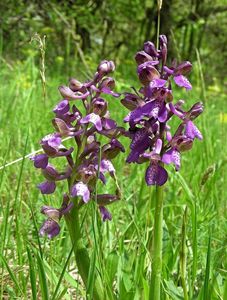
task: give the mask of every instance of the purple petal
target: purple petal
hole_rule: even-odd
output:
[[[192,121],[187,121],[185,131],[185,135],[191,139],[193,139],[197,138],[201,140],[203,139],[203,137],[201,133],[197,127],[196,127]]]
[[[110,160],[104,159],[102,159],[99,167],[101,173],[102,171],[102,173],[109,172],[112,176],[115,172],[115,169],[113,165]],[[98,166],[97,167],[98,169]]]
[[[105,93],[103,94],[108,94],[113,96],[114,97],[119,97],[121,94],[114,92],[109,88],[107,87],[103,87],[101,90],[101,92]]]
[[[46,181],[42,183],[37,186],[40,190],[42,194],[51,194],[55,191],[56,187],[56,186],[55,182],[50,181]]]
[[[168,112],[166,108],[166,106],[164,102],[162,106],[160,109],[158,114],[158,118],[159,122],[163,123],[167,120]]]
[[[99,206],[100,214],[101,212],[102,220],[103,222],[107,220],[112,220],[112,217],[109,211],[103,206]]]
[[[145,178],[147,185],[157,185],[161,186],[162,185],[166,182],[168,178],[168,174],[165,169],[156,162],[151,162],[151,163],[147,169],[146,171]]]
[[[92,114],[89,114],[80,120],[81,125],[82,124],[86,124],[90,122],[94,124],[97,130],[100,131],[102,130],[102,125],[100,116],[99,116],[94,113],[90,113]]]
[[[180,154],[177,150],[173,149],[168,150],[166,153],[165,152],[162,158],[162,162],[164,162],[166,164],[171,164],[171,163],[175,164],[175,165],[177,172],[180,168]]]
[[[47,167],[48,163],[48,156],[45,154],[40,154],[38,155],[37,155],[33,157],[29,158],[33,161],[34,161],[34,166],[37,168],[45,169]]]
[[[157,118],[161,103],[160,104],[160,101],[153,100],[155,101],[150,101],[146,103],[142,106],[137,108],[133,111],[129,113],[129,115],[123,120],[126,122],[130,121],[129,122],[132,127],[137,123],[143,119],[145,117],[152,117]]]
[[[89,92],[83,93],[85,94],[78,92],[76,92],[76,93],[72,91],[69,87],[65,86],[60,86],[59,89],[59,91],[64,98],[68,100],[71,100],[84,99],[88,97],[90,93]]]
[[[41,236],[47,235],[50,239],[58,235],[60,231],[60,225],[59,227],[58,223],[51,219],[46,219],[48,220],[45,220],[39,232]]]
[[[116,122],[114,120],[106,118],[102,118],[102,123],[103,129],[108,130],[116,128],[117,126]]]
[[[170,111],[177,116],[182,119],[183,119],[184,115],[185,114],[177,109],[178,107],[177,106],[170,102],[169,105]]]
[[[53,112],[57,113],[58,114],[66,114],[69,110],[70,107],[69,104],[68,100],[63,100],[60,102],[54,107]]]
[[[167,81],[162,79],[154,79],[151,83],[150,81],[149,87],[152,88],[160,88],[165,86],[163,85],[165,85]]]
[[[71,192],[71,196],[73,197],[80,196],[82,197],[84,202],[87,203],[89,201],[90,197],[90,192],[87,186],[87,184],[86,186],[83,182],[79,182],[77,183],[72,187]]]
[[[174,80],[175,82],[178,86],[186,88],[187,90],[191,90],[192,89],[192,85],[191,84],[185,76],[181,75],[176,75],[178,76],[174,76]]]
[[[140,157],[138,156],[143,153],[150,145],[150,138],[148,133],[146,129],[144,128],[140,129],[135,133],[130,146],[131,152],[128,157],[127,160],[128,163],[138,161],[136,160]]]
[[[160,153],[162,149],[162,145],[163,143],[161,139],[157,139],[155,146],[154,153],[156,154],[160,154]]]
[[[50,134],[46,136],[42,139],[40,143],[45,152],[48,156],[54,156],[56,154],[61,143],[61,138],[59,134],[60,133],[53,133],[55,134]]]

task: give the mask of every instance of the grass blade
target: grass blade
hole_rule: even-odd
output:
[[[29,247],[27,247],[27,253],[29,264],[29,273],[31,285],[32,293],[33,300],[36,300],[37,298],[36,280],[36,275],[34,262]]]
[[[42,295],[42,299],[45,300],[49,300],[49,294],[47,282],[44,266],[43,260],[42,259],[38,252],[36,255],[37,259],[38,268],[39,278],[40,286]]]

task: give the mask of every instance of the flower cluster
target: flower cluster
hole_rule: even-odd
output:
[[[191,149],[195,138],[202,139],[202,135],[194,123],[192,121],[203,112],[203,105],[199,102],[193,105],[187,112],[182,109],[184,101],[180,100],[174,104],[173,100],[172,85],[173,81],[178,86],[189,90],[193,87],[185,76],[190,72],[192,67],[191,63],[187,61],[183,62],[178,65],[174,62],[169,68],[166,64],[167,58],[167,38],[163,35],[159,36],[160,49],[156,49],[153,43],[149,41],[144,44],[144,49],[136,54],[135,59],[138,65],[137,70],[138,76],[140,81],[143,85],[138,92],[135,89],[134,93],[125,93],[125,98],[120,102],[131,111],[125,118],[124,121],[129,123],[129,128],[128,135],[131,139],[130,152],[127,158],[127,163],[138,163],[149,162],[145,177],[147,185],[162,185],[168,180],[168,174],[163,165],[173,163],[178,171],[180,167],[180,153]],[[177,116],[181,122],[175,133],[171,136],[169,121],[173,116]]]
[[[120,198],[120,191],[116,180],[114,167],[111,161],[114,158],[121,152],[125,151],[123,145],[118,141],[118,137],[124,133],[124,128],[117,126],[115,121],[110,118],[108,110],[108,104],[102,95],[107,94],[117,97],[120,95],[113,91],[115,84],[115,80],[107,75],[116,69],[112,61],[102,61],[99,65],[93,79],[87,82],[83,83],[73,78],[69,82],[69,86],[60,86],[59,91],[63,98],[56,106],[53,110],[55,117],[52,122],[56,132],[44,137],[40,142],[44,153],[37,155],[32,158],[35,167],[41,169],[46,180],[37,186],[43,194],[50,194],[54,192],[58,181],[67,180],[69,189],[68,193],[64,194],[63,199],[62,206],[58,209],[46,206],[42,207],[41,212],[47,216],[47,220],[44,223],[40,231],[41,235],[47,234],[51,238],[57,235],[60,231],[59,222],[62,216],[68,213],[75,204],[79,208],[93,198],[97,180],[106,183],[106,174],[109,173],[116,183],[116,194],[101,194],[95,196],[103,221],[111,219],[111,215],[105,206],[112,203]],[[61,158],[65,159],[65,168],[59,172],[52,164],[51,160]],[[62,144],[63,138],[70,137],[76,146],[68,149]],[[98,139],[99,135],[104,136],[107,142],[103,146]],[[75,105],[70,103],[79,103],[81,107]]]

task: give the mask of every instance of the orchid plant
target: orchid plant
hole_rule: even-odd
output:
[[[79,215],[79,209],[90,201],[94,201],[98,207],[103,221],[110,220],[112,217],[106,206],[120,199],[120,191],[115,174],[115,170],[111,160],[121,152],[126,151],[118,139],[121,135],[127,136],[131,141],[129,154],[126,161],[129,163],[148,164],[145,175],[146,184],[156,186],[156,202],[153,237],[151,286],[150,287],[150,299],[159,300],[161,293],[162,242],[163,200],[163,186],[169,177],[164,165],[174,164],[176,172],[180,169],[181,153],[191,149],[196,138],[202,140],[202,134],[193,122],[203,111],[203,105],[199,102],[195,103],[189,110],[183,110],[184,100],[179,100],[175,103],[172,89],[173,83],[188,90],[193,87],[186,76],[192,69],[191,63],[187,61],[178,64],[174,61],[171,66],[167,66],[167,37],[161,34],[159,38],[160,47],[156,47],[152,42],[145,42],[143,50],[136,54],[135,59],[138,65],[137,70],[138,76],[142,86],[138,91],[124,93],[124,97],[120,102],[130,111],[123,121],[129,124],[129,129],[126,131],[110,118],[107,101],[103,98],[104,94],[120,97],[113,90],[115,83],[113,78],[106,76],[115,69],[113,61],[101,61],[92,80],[82,83],[74,78],[70,79],[69,86],[60,86],[59,90],[63,98],[54,109],[55,117],[52,122],[56,132],[42,138],[41,143],[44,153],[32,158],[35,167],[41,169],[46,180],[37,186],[43,194],[51,194],[55,191],[58,181],[67,180],[67,190],[64,194],[61,208],[46,206],[41,207],[41,212],[47,217],[40,230],[40,234],[52,238],[60,233],[60,219],[64,216],[67,224],[72,242],[78,268],[85,285],[87,285],[89,270],[89,259],[87,251],[83,244],[81,237]],[[98,180],[105,185],[107,172],[114,179],[116,186],[116,194],[98,194],[96,189]],[[64,171],[58,171],[50,162],[54,159],[65,158],[66,165]],[[103,299],[102,284],[97,281],[94,288],[94,299]],[[76,150],[72,147],[68,149],[62,145],[63,137],[69,137],[76,146]],[[174,117],[178,118],[180,122],[175,132],[171,133],[170,120]],[[98,139],[99,135],[104,136],[109,140],[103,146]],[[84,113],[73,103],[82,102]]]
[[[180,100],[175,103],[172,89],[173,83],[188,90],[192,90],[192,86],[186,76],[192,69],[192,64],[186,60],[178,65],[174,61],[171,66],[166,66],[167,58],[167,38],[163,35],[159,35],[159,41],[160,46],[158,50],[153,43],[149,41],[144,44],[143,50],[138,52],[135,56],[137,66],[137,73],[142,86],[138,91],[134,90],[134,93],[125,93],[125,97],[121,101],[124,106],[130,110],[129,114],[125,117],[124,121],[129,123],[128,135],[131,139],[130,152],[127,158],[127,163],[148,163],[145,175],[146,184],[156,186],[156,202],[154,226],[152,260],[152,270],[150,292],[150,299],[155,300],[160,300],[160,290],[162,263],[162,230],[163,208],[163,186],[169,177],[164,165],[174,164],[177,172],[180,168],[181,153],[191,149],[195,139],[202,139],[202,134],[193,122],[203,111],[203,104],[200,102],[195,103],[188,111],[183,110],[184,101]],[[172,135],[169,122],[173,117],[177,117],[181,123]]]
[[[111,220],[112,216],[106,206],[120,199],[120,191],[115,174],[115,170],[112,161],[119,153],[125,151],[123,145],[119,142],[118,137],[124,133],[124,129],[118,126],[116,122],[110,118],[107,101],[103,98],[105,94],[111,95],[118,98],[119,94],[113,91],[115,84],[114,79],[108,76],[115,68],[113,61],[102,61],[99,65],[95,74],[92,80],[82,83],[76,79],[72,78],[69,82],[69,86],[60,86],[59,91],[63,98],[56,106],[53,110],[55,117],[52,122],[55,129],[55,132],[44,137],[40,143],[43,149],[44,154],[38,154],[32,158],[35,167],[41,170],[46,180],[37,186],[43,194],[52,194],[55,190],[57,186],[57,182],[63,180],[67,181],[66,189],[63,198],[62,204],[60,208],[56,208],[48,206],[42,206],[41,211],[47,218],[44,222],[40,230],[42,236],[46,235],[51,239],[60,233],[60,219],[64,216],[68,227],[73,246],[78,268],[85,285],[87,285],[89,270],[89,257],[81,238],[79,215],[79,210],[90,201],[94,201],[98,208],[103,221]],[[97,194],[96,186],[98,181],[102,182],[104,186],[106,182],[106,176],[108,172],[115,182],[116,190],[115,194]],[[102,299],[103,293],[100,282],[96,282],[94,289],[94,299]],[[66,164],[64,170],[59,171],[51,162],[55,159],[64,159]],[[68,149],[63,145],[63,138],[71,138],[70,140],[74,145]],[[99,136],[104,136],[108,143],[103,144],[99,141]],[[74,104],[81,102],[84,113]]]

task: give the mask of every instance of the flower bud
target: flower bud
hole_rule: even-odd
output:
[[[100,116],[104,116],[106,114],[107,110],[107,103],[104,99],[100,98],[95,98],[94,100],[93,98],[92,105],[92,109],[94,113]]]
[[[71,78],[69,81],[69,88],[74,92],[79,91],[83,86],[83,84],[81,82],[74,78]]]
[[[158,53],[155,46],[152,42],[148,41],[149,42],[145,42],[144,45],[144,51],[148,54],[153,57],[157,57],[158,55]]]
[[[105,60],[103,61],[102,61],[99,65],[97,69],[98,73],[104,75],[114,71],[115,70],[115,66],[113,61],[109,61]]]
[[[148,61],[152,61],[153,59],[151,56],[144,51],[140,51],[135,55],[135,59],[138,65]]]
[[[191,149],[193,145],[193,140],[183,135],[181,136],[175,137],[172,144],[174,144],[178,151],[181,152],[187,151]]]
[[[60,220],[60,213],[58,209],[48,206],[42,206],[41,209],[41,213],[45,215],[51,219],[57,222]]]
[[[61,143],[61,138],[59,133],[54,133],[56,134],[50,134],[46,136],[41,140],[40,144],[41,144],[44,151],[47,155],[51,157],[51,156],[55,156],[58,151],[59,147]]]
[[[125,98],[121,100],[121,103],[128,109],[132,111],[133,110],[137,108],[138,106],[139,99],[141,101],[142,101],[137,95],[129,93],[125,93]]]
[[[99,89],[102,90],[103,88],[107,88],[111,90],[113,90],[115,86],[115,81],[114,79],[110,77],[107,77],[103,79],[99,85]]]
[[[68,100],[72,100],[83,99],[87,98],[87,97],[89,94],[89,92],[85,92],[84,94],[82,93],[77,93],[77,94],[72,91],[69,87],[65,86],[60,86],[59,89],[60,94],[66,99]]]
[[[139,66],[138,65],[137,73],[138,71],[139,78],[142,84],[144,85],[148,85],[152,80],[160,78],[160,75],[156,68],[152,66],[149,62],[143,64]]]
[[[53,112],[57,114],[66,114],[69,110],[70,109],[68,100],[63,100],[60,102],[54,107]]]
[[[186,62],[183,62],[179,65],[178,66],[174,71],[174,76],[180,75],[184,75],[188,74],[191,70],[192,68],[192,64],[188,61],[184,61]]]
[[[204,108],[203,103],[199,102],[198,102],[196,103],[195,103],[187,113],[186,116],[187,119],[194,120],[196,118],[203,112]]]
[[[161,47],[163,44],[167,44],[167,37],[164,35],[160,35],[159,38],[160,43]]]

